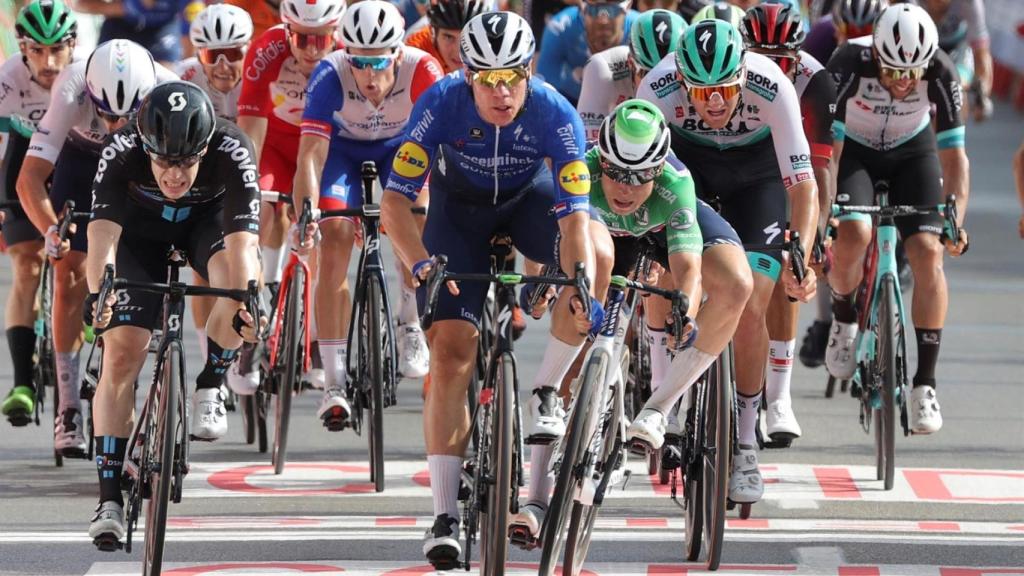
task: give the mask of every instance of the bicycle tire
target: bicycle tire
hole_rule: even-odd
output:
[[[885,490],[892,490],[895,478],[895,434],[896,420],[895,416],[897,387],[896,323],[899,322],[894,280],[890,275],[882,278],[879,308],[879,355],[875,357],[881,372],[880,377],[882,400],[881,414],[882,426],[882,457],[884,461],[883,478]]]
[[[243,421],[244,431],[246,444],[251,445],[255,444],[256,440],[256,413],[255,394],[243,396],[241,402],[242,405],[241,414]]]
[[[384,363],[385,343],[382,330],[383,294],[379,278],[372,276],[368,278],[363,318],[366,330],[368,351],[366,358],[368,362],[364,392],[367,397],[367,406],[370,412],[369,417],[368,444],[370,460],[370,477],[376,492],[382,492],[385,486],[383,443],[383,398],[385,387],[385,368]]]
[[[682,463],[684,471],[683,478],[684,520],[684,555],[688,561],[696,561],[700,558],[703,535],[703,490],[701,466],[703,455],[703,426],[697,424],[703,421],[703,398],[706,393],[707,383],[712,368],[695,383],[693,391],[694,399],[687,412],[686,427],[684,432],[685,456]]]
[[[708,380],[708,388],[705,397],[705,421],[706,429],[701,481],[703,486],[703,548],[706,553],[705,564],[708,570],[717,570],[720,564],[724,540],[725,515],[727,510],[728,482],[732,458],[732,448],[733,378],[731,350],[727,347],[717,360]]]
[[[51,419],[53,438],[55,443],[57,439],[56,432],[56,424],[59,417],[60,393],[60,387],[57,383],[55,377],[48,382],[53,386],[53,396],[51,401],[52,413],[53,418]],[[43,355],[40,358],[40,370],[42,383],[43,385],[36,388],[38,402],[45,402],[45,388],[47,384],[47,372],[53,370],[52,356],[48,362]],[[63,467],[63,455],[55,446],[53,450],[55,465],[57,467]]]
[[[145,534],[145,543],[143,555],[143,576],[160,575],[165,541],[167,513],[170,501],[171,481],[174,464],[176,422],[171,422],[177,416],[178,404],[177,398],[179,381],[184,369],[179,363],[182,356],[179,342],[171,341],[164,349],[158,367],[160,388],[156,405],[150,415],[152,423],[150,427],[154,434],[147,438],[146,472],[149,476],[150,496],[146,509]]]
[[[565,529],[571,516],[573,499],[591,440],[592,420],[596,415],[593,406],[593,395],[605,384],[610,358],[603,350],[595,349],[581,374],[571,409],[565,436],[561,444],[563,450],[552,497],[549,503],[541,535],[541,546],[542,550],[539,576],[550,576],[554,574],[565,543]],[[558,461],[559,454],[552,457]],[[532,471],[537,474],[543,471]]]
[[[268,452],[268,437],[267,414],[269,410],[269,400],[267,392],[259,391],[255,396],[257,439],[257,447],[259,452],[264,454]]]
[[[274,444],[272,458],[275,476],[283,472],[285,463],[291,407],[293,394],[297,390],[301,372],[300,335],[302,333],[303,303],[305,276],[302,267],[296,266],[287,288],[284,318],[284,335],[277,357],[279,364],[275,369],[278,378],[277,403]]]
[[[499,356],[495,374],[493,402],[495,402],[495,409],[492,415],[492,433],[489,460],[490,470],[478,472],[478,479],[482,477],[489,483],[486,500],[486,513],[482,523],[481,541],[485,552],[482,558],[481,574],[485,576],[503,576],[508,552],[508,538],[507,533],[511,500],[516,494],[518,483],[513,480],[517,474],[513,462],[514,407],[515,373],[514,360],[511,354],[505,353]]]

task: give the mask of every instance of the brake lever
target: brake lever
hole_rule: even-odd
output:
[[[433,257],[434,262],[432,266],[428,277],[426,281],[426,299],[424,308],[424,312],[421,318],[421,325],[424,331],[428,330],[432,323],[439,291],[444,282],[448,260],[447,256],[443,254],[439,254]]]
[[[787,242],[791,269],[798,284],[802,284],[806,274],[806,270],[804,264],[804,251],[800,242],[800,235],[798,231],[791,231],[789,241]],[[797,302],[797,299],[791,296],[786,296],[789,302]]]

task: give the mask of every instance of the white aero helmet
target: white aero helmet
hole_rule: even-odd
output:
[[[535,53],[535,39],[529,24],[520,16],[512,12],[496,11],[483,13],[472,18],[463,29],[460,40],[460,56],[464,65],[471,70],[485,70],[527,66]]]
[[[86,66],[86,80],[87,90],[94,103],[103,111],[114,116],[125,116],[135,111],[142,99],[156,85],[156,74],[154,61],[148,50],[130,40],[114,39],[100,45],[91,53]]]
[[[405,25],[403,17],[392,3],[384,0],[363,0],[349,8],[342,19],[342,38],[346,48],[377,49],[393,49],[401,45],[405,32]]]
[[[280,4],[280,12],[282,19],[285,23],[312,28],[334,25],[336,26],[345,12],[347,6],[345,0],[282,0]]]
[[[938,48],[938,34],[935,24],[927,12],[921,7],[911,4],[896,4],[886,8],[875,23],[873,34],[873,44],[883,64],[890,67],[903,69],[920,68],[928,64]]]
[[[191,23],[189,36],[192,43],[196,48],[208,48],[212,49],[236,47],[247,44],[251,40],[254,30],[251,17],[247,11],[234,5],[224,4],[213,4],[202,10]]]

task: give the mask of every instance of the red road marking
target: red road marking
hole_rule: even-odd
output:
[[[421,566],[401,568],[382,573],[380,576],[422,576],[428,574],[433,574],[436,570],[431,566]],[[505,564],[505,568],[536,570],[539,568],[539,564],[533,563],[511,562]],[[584,569],[581,572],[581,576],[600,576],[599,574],[590,570]],[[476,563],[472,563],[472,569],[478,569],[479,567]],[[560,570],[556,569],[556,573],[560,573]]]
[[[225,470],[213,473],[208,477],[207,481],[211,486],[224,490],[262,494],[301,495],[312,495],[362,493],[373,493],[375,489],[372,483],[365,482],[344,482],[341,486],[319,489],[291,489],[267,487],[261,487],[250,484],[247,479],[253,474],[272,471],[273,467],[269,465],[254,465]],[[369,470],[367,465],[352,465],[321,463],[295,463],[287,465],[291,468],[328,470],[349,473],[367,474]]]
[[[375,520],[375,526],[415,526],[417,521],[415,517],[377,517]]]
[[[768,529],[770,524],[769,519],[750,519],[730,518],[726,518],[726,527],[731,528],[764,529]]]
[[[814,474],[825,497],[831,499],[857,499],[861,498],[860,492],[852,478],[848,468],[842,467],[813,467]]]
[[[944,567],[940,569],[940,576],[980,576],[1001,574],[1008,575],[1024,575],[1024,568],[974,568]]]
[[[421,486],[429,488],[430,486],[430,479],[429,470],[423,470],[413,475],[412,480],[417,484]]]
[[[957,470],[904,470],[903,473],[918,498],[922,499],[952,501],[999,502],[1024,502],[1024,497],[989,497],[955,496],[951,493],[942,478],[944,476],[991,477],[1019,480],[1024,479],[1024,473]]]
[[[230,570],[275,568],[298,572],[340,572],[344,571],[343,567],[319,564],[290,563],[280,562],[268,562],[264,563],[230,563],[180,568],[162,572],[166,576],[194,576],[200,574],[207,574],[213,572]]]
[[[961,532],[960,524],[956,522],[918,522],[918,529],[925,531]]]
[[[687,576],[691,571],[704,572],[705,568],[701,565],[694,564],[692,565],[648,565],[647,576],[653,576],[657,575],[662,576]],[[731,571],[752,572],[759,572],[763,571],[774,572],[797,572],[797,566],[793,565],[728,565],[724,564],[719,567],[718,573],[727,573]]]
[[[880,576],[880,570],[878,567],[866,566],[840,566],[838,569],[838,576]]]
[[[668,520],[665,518],[626,518],[626,526],[629,527],[645,528],[656,527],[668,527]]]
[[[322,521],[317,519],[307,518],[270,518],[248,517],[178,517],[167,519],[167,526],[175,528],[228,528],[232,527],[255,528],[310,526],[320,525]]]

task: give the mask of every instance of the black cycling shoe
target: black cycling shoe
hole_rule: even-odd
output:
[[[829,331],[831,326],[831,322],[827,322],[815,320],[808,329],[799,351],[799,358],[802,364],[809,368],[815,368],[821,366],[824,362],[825,352],[827,347]]]
[[[674,434],[666,434],[665,438],[665,442],[662,447],[661,470],[674,470],[682,466],[682,455],[680,447],[680,437]]]
[[[461,565],[459,558],[462,553],[458,538],[459,529],[457,519],[453,518],[446,514],[442,514],[437,516],[431,529],[427,531],[423,549],[424,554],[433,567],[440,571],[458,569]]]

